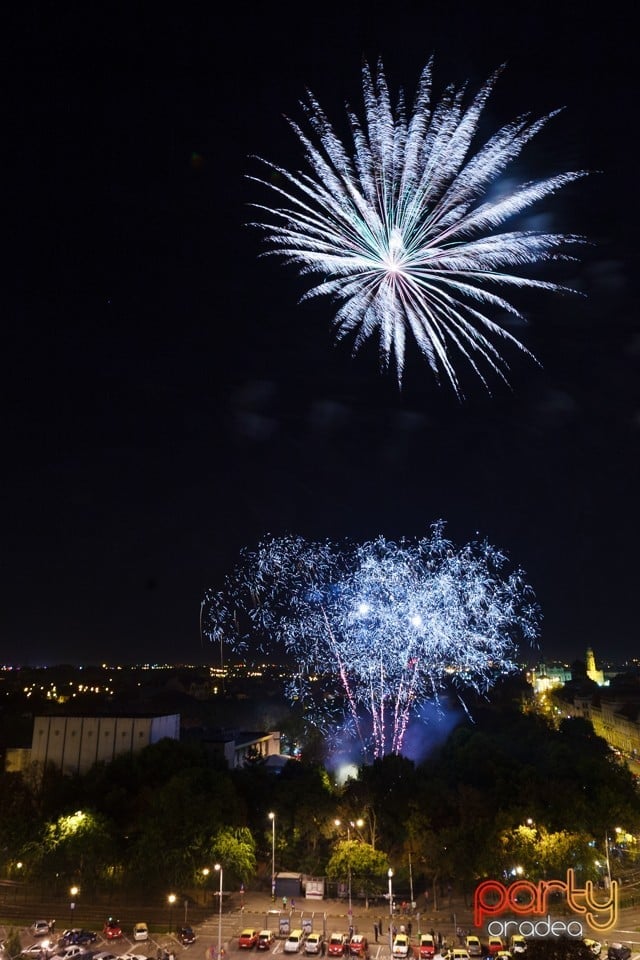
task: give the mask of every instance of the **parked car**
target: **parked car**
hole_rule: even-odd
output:
[[[59,949],[58,948],[54,956],[55,960],[81,960],[90,956],[89,952],[85,946],[77,945],[70,945]]]
[[[271,929],[265,929],[260,931],[258,935],[257,948],[259,950],[269,950],[274,942],[276,937]]]
[[[196,942],[196,935],[191,926],[183,926],[178,929],[177,934],[178,940],[183,946],[187,946]]]
[[[355,934],[351,938],[348,945],[349,953],[352,957],[360,957],[368,960],[369,956],[369,947],[367,938],[363,935],[359,934]]]
[[[510,951],[515,956],[521,955],[525,953],[527,949],[527,942],[524,936],[520,934],[512,934],[510,941]]]
[[[435,956],[436,949],[434,939],[432,935],[428,933],[424,934],[421,934],[419,940],[419,954],[420,960],[429,960]]]
[[[32,924],[30,928],[30,932],[35,936],[43,936],[48,935],[51,931],[50,922],[45,920],[37,920]]]
[[[77,928],[64,930],[60,939],[59,945],[87,945],[96,942],[98,936],[95,932]]]
[[[238,947],[242,949],[253,949],[257,944],[259,932],[257,929],[247,928],[241,931],[238,940]]]
[[[291,931],[284,944],[284,952],[289,953],[297,953],[301,948],[305,938],[304,931],[301,929],[296,929]]]
[[[395,960],[404,960],[409,956],[410,950],[409,939],[407,935],[399,932],[393,940],[392,949],[392,955]]]
[[[588,938],[583,938],[583,942],[587,948],[591,953],[595,957],[599,957],[601,953],[602,945],[600,941],[594,939]]]
[[[631,956],[631,950],[629,945],[618,942],[609,943],[607,956],[609,960],[628,960]]]
[[[472,957],[482,957],[482,945],[478,936],[470,934],[465,937],[464,945],[471,958]]]
[[[148,925],[144,922],[139,922],[134,925],[133,930],[133,941],[147,941],[149,938],[149,932]]]
[[[25,948],[21,951],[20,956],[27,958],[40,958],[43,954],[49,957],[55,951],[49,939],[44,938]]]
[[[120,956],[119,960],[149,960],[144,954],[125,953]]]
[[[340,957],[344,955],[347,942],[347,936],[339,932],[332,932],[329,938],[327,948],[327,952],[329,956]]]
[[[506,945],[504,940],[500,937],[494,936],[488,937],[488,949],[489,955],[497,954],[498,952],[506,950]]]
[[[321,934],[312,932],[306,938],[304,946],[304,952],[308,955],[319,955],[322,951],[323,939]]]
[[[101,951],[93,954],[93,960],[120,960],[114,954],[107,951]]]
[[[107,940],[112,940],[121,938],[123,936],[121,927],[119,922],[110,916],[105,923],[102,933],[104,938]]]

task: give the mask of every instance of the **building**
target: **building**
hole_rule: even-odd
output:
[[[605,682],[604,675],[604,671],[596,669],[596,664],[594,654],[592,649],[588,648],[586,652],[586,673],[589,678],[600,686],[603,686]]]
[[[5,769],[9,771],[25,770],[32,766],[43,771],[47,765],[53,765],[65,774],[71,775],[86,774],[96,763],[109,763],[119,755],[135,753],[150,745],[166,738],[180,740],[180,714],[167,715],[101,716],[68,716],[55,715],[34,717],[31,749],[7,750]]]

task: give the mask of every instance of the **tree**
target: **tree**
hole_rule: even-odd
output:
[[[251,833],[247,828],[223,829],[213,838],[210,849],[210,857],[221,865],[228,881],[246,883],[252,878],[256,871],[255,842]]]
[[[100,879],[113,864],[112,826],[106,818],[94,812],[79,810],[72,814],[59,816],[56,820],[47,824],[40,839],[25,846],[25,857],[38,865],[38,869],[43,877],[72,880],[89,890],[95,889]]]
[[[326,867],[326,874],[329,879],[348,882],[350,877],[351,889],[363,894],[367,898],[372,894],[379,891],[387,874],[389,863],[387,855],[362,841],[350,839],[338,841],[335,845],[333,853]]]

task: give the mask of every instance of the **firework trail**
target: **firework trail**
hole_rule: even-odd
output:
[[[514,656],[521,641],[532,642],[537,636],[539,612],[532,593],[519,569],[504,576],[505,556],[485,541],[475,541],[457,549],[444,535],[444,523],[433,524],[430,535],[418,540],[393,542],[382,537],[360,544],[316,543],[293,537],[266,539],[254,551],[244,550],[240,562],[219,592],[207,592],[205,630],[211,641],[224,641],[246,659],[281,655],[293,664],[287,694],[302,705],[309,720],[329,737],[347,726],[358,738],[365,758],[401,752],[409,720],[418,716],[426,701],[438,701],[443,691],[456,688],[461,698],[464,689],[485,693],[500,675],[516,670]]]
[[[500,232],[503,223],[564,186],[586,175],[585,171],[568,172],[520,185],[506,195],[489,198],[489,190],[556,111],[537,119],[524,114],[501,128],[474,151],[481,115],[500,72],[496,72],[467,104],[464,88],[449,87],[437,102],[432,95],[432,60],[421,75],[411,114],[407,115],[402,93],[394,109],[381,63],[374,74],[367,65],[363,71],[364,120],[346,106],[352,141],[351,149],[341,141],[312,93],[302,105],[309,130],[289,121],[304,149],[308,171],[290,172],[260,157],[269,169],[269,178],[249,177],[275,192],[275,205],[252,204],[267,218],[253,224],[266,234],[268,252],[298,266],[301,274],[323,277],[302,298],[327,295],[340,304],[334,319],[337,339],[352,337],[354,354],[377,333],[382,369],[395,365],[398,383],[402,383],[407,339],[411,336],[439,381],[446,376],[458,396],[462,394],[453,358],[462,355],[489,389],[481,367],[486,365],[506,381],[507,364],[493,341],[505,340],[530,353],[516,338],[490,316],[488,311],[523,320],[517,308],[500,293],[505,287],[562,290],[567,288],[512,272],[532,264],[572,257],[563,250],[584,240],[576,235],[517,230]]]

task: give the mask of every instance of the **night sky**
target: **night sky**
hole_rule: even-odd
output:
[[[440,518],[460,545],[480,533],[526,571],[542,609],[541,656],[574,660],[592,645],[598,658],[620,659],[638,654],[639,433],[638,214],[636,123],[638,97],[636,35],[620,2],[589,11],[579,3],[496,4],[423,2],[297,3],[62,5],[35,0],[4,16],[3,161],[2,405],[0,662],[30,664],[216,660],[199,631],[200,600],[235,564],[239,550],[264,536],[290,533],[319,538],[421,537]],[[463,373],[464,401],[436,382],[425,361],[413,354],[400,392],[393,376],[380,374],[375,346],[352,359],[349,344],[334,345],[329,300],[298,303],[306,285],[293,268],[264,257],[249,203],[270,200],[247,176],[263,173],[254,154],[294,169],[303,165],[302,152],[284,117],[302,118],[299,102],[309,86],[339,130],[346,134],[344,103],[361,108],[361,64],[382,58],[392,91],[402,87],[410,101],[421,70],[433,53],[437,88],[469,79],[473,92],[500,63],[507,65],[485,114],[487,134],[522,112],[564,111],[525,150],[511,174],[525,180],[576,168],[594,172],[532,210],[544,228],[588,236],[580,261],[555,267],[552,275],[581,295],[514,294],[529,324],[514,331],[541,363],[508,349],[510,388],[490,376],[491,396],[477,378]]]

